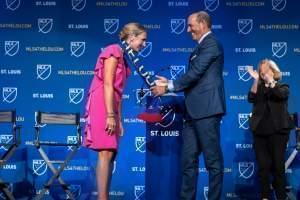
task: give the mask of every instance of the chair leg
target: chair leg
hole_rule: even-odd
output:
[[[2,191],[4,194],[6,199],[11,200],[15,200],[15,199],[13,195],[9,190],[6,184],[4,183],[2,179],[0,179],[0,188],[1,186],[0,191]]]
[[[9,148],[2,156],[0,162],[0,170],[3,167],[8,160],[13,154],[15,151],[17,147],[17,145],[13,144],[9,147]],[[14,200],[15,199],[13,195],[9,190],[7,186],[1,178],[0,180],[1,188],[0,188],[3,192],[6,198],[10,200]]]
[[[70,199],[75,200],[74,196],[67,185],[61,177],[60,175],[63,171],[65,168],[67,164],[73,157],[76,153],[78,149],[78,147],[73,149],[68,155],[65,160],[61,163],[59,168],[58,169],[54,167],[53,163],[50,161],[47,155],[41,147],[39,145],[38,150],[41,156],[45,161],[50,170],[52,171],[53,175],[47,182],[44,187],[42,191],[33,199],[38,200],[39,200],[43,198],[43,197],[55,180],[56,178],[60,184],[60,185],[67,195],[69,200]]]

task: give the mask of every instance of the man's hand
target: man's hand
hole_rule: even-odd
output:
[[[168,82],[168,81],[165,77],[156,75],[156,78],[159,78],[156,80],[155,81],[156,86],[167,86]]]
[[[168,80],[164,77],[160,76],[156,76],[159,79],[155,80],[155,82],[156,85],[151,87],[151,89],[150,87],[152,93],[156,98],[156,96],[160,96],[164,95],[167,91]]]
[[[150,88],[152,93],[155,97],[164,95],[167,91],[167,86],[153,86]]]

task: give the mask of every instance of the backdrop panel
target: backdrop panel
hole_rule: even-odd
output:
[[[289,106],[291,112],[299,111],[300,96],[298,92],[300,84],[299,75],[300,71],[299,64],[300,46],[299,27],[300,17],[299,12],[300,2],[287,0],[140,0],[102,0],[4,0],[0,3],[0,89],[2,93],[0,109],[16,109],[18,124],[22,125],[22,144],[12,158],[1,170],[1,178],[12,183],[10,188],[18,198],[33,196],[40,192],[41,186],[52,174],[33,145],[35,119],[33,114],[38,110],[56,112],[79,112],[83,115],[87,91],[93,75],[93,70],[98,55],[107,44],[118,42],[118,34],[124,24],[133,21],[137,21],[145,25],[149,32],[147,44],[141,53],[145,67],[153,74],[160,74],[174,80],[186,71],[188,57],[196,45],[187,32],[187,18],[190,13],[200,10],[206,10],[213,17],[213,31],[224,45],[225,55],[225,63],[224,76],[226,88],[226,97],[228,112],[222,121],[222,146],[224,150],[225,168],[223,199],[249,199],[256,198],[256,175],[257,167],[254,157],[251,134],[249,130],[248,119],[252,107],[247,101],[247,93],[252,83],[251,77],[245,69],[247,65],[257,66],[259,59],[270,58],[277,62],[283,71],[283,81],[289,84],[291,92]],[[114,166],[112,185],[110,195],[112,199],[146,199],[147,184],[156,184],[145,182],[146,170],[145,156],[147,151],[146,124],[137,118],[137,114],[144,110],[145,99],[150,93],[137,73],[133,70],[124,94],[123,119],[125,134],[121,141],[119,154]],[[96,197],[95,169],[97,154],[82,147],[63,173],[63,177],[71,186],[72,191],[78,199],[90,199]],[[300,196],[300,159],[298,155],[287,170],[288,182],[293,188],[294,194]],[[201,157],[199,170],[198,199],[206,199],[207,189],[207,174]],[[71,149],[55,150],[49,148],[47,152],[54,157],[59,157]],[[62,198],[63,193],[55,188],[45,195],[50,198]],[[292,133],[286,156],[294,150],[295,141]],[[1,131],[1,141],[10,141],[11,135],[6,131]],[[174,139],[174,135],[160,136],[155,139],[163,141]],[[74,142],[74,138],[67,134],[60,137],[63,141]],[[179,176],[175,165],[170,171],[170,176]],[[0,152],[5,154],[6,146],[1,146]],[[160,187],[173,187],[173,184]],[[58,131],[67,132],[63,128]]]

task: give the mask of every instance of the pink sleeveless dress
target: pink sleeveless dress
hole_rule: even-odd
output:
[[[114,85],[114,111],[118,117],[118,108],[120,103],[122,99],[122,95],[125,84],[127,78],[130,73],[130,69],[125,63],[122,50],[118,44],[114,44],[106,47],[103,51],[99,56],[97,62],[94,72],[95,72],[89,91],[87,99],[85,118],[86,118],[86,123],[85,127],[83,145],[87,147],[97,151],[105,149],[117,150],[118,146],[120,130],[118,126],[112,135],[108,135],[107,131],[105,130],[106,120],[106,110],[104,96],[104,60],[112,56],[118,59]],[[115,118],[117,119],[117,126],[119,118]]]

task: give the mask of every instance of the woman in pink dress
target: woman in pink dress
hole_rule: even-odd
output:
[[[119,137],[123,135],[123,128],[121,120],[121,108],[122,94],[126,80],[130,72],[129,68],[126,63],[123,50],[119,44],[113,44],[106,47],[100,55],[99,55],[95,69],[95,74],[89,90],[88,98],[86,108],[86,122],[84,142],[84,146],[89,148],[98,152],[98,161],[96,171],[97,187],[99,200],[107,200],[109,196],[109,189],[112,172],[112,165],[118,150]],[[137,52],[144,46],[147,36],[145,28],[141,25],[137,23],[130,23],[125,25],[119,35],[120,39],[126,42],[130,48]]]

